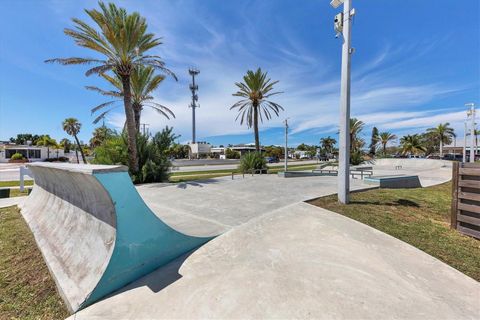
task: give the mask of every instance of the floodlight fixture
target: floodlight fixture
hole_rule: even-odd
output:
[[[342,4],[343,4],[345,0],[332,0],[330,3],[330,4],[333,8],[337,8]]]

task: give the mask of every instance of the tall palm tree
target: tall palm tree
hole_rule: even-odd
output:
[[[168,119],[171,117],[175,118],[174,113],[168,108],[158,103],[154,102],[154,98],[152,94],[166,77],[162,75],[155,75],[152,67],[139,66],[132,72],[131,77],[132,107],[133,107],[136,130],[139,133],[141,113],[144,107],[148,107],[151,108]],[[112,90],[104,90],[94,86],[88,86],[85,88],[98,92],[103,95],[115,98],[123,97],[123,91],[121,79],[116,73],[113,77],[106,74],[99,75],[109,82],[116,89]],[[92,113],[103,110],[108,107],[110,107],[108,110],[104,111],[94,119],[93,123],[95,124],[105,117],[107,113],[116,108],[115,103],[121,101],[117,99],[101,104],[92,109]]]
[[[443,144],[445,143],[447,144],[451,142],[451,138],[455,136],[454,129],[450,127],[449,128],[450,124],[447,122],[443,124],[440,124],[436,127],[427,129],[427,132],[431,133],[437,137],[439,141],[440,149],[440,157],[443,157]]]
[[[73,118],[68,118],[63,121],[62,126],[64,131],[68,134],[74,137],[75,140],[78,148],[80,151],[84,165],[85,164],[87,163],[85,157],[83,150],[81,147],[77,134],[80,132],[81,126],[81,124],[77,119]],[[78,155],[77,158],[77,163],[79,162],[78,159]]]
[[[128,147],[129,165],[131,172],[136,173],[138,169],[138,159],[136,143],[136,135],[134,114],[132,106],[131,87],[131,74],[138,66],[143,65],[151,66],[171,75],[176,79],[175,75],[165,67],[164,63],[159,56],[145,54],[146,52],[162,43],[159,38],[155,38],[152,33],[147,33],[147,24],[145,19],[136,12],[129,14],[122,8],[117,8],[115,4],[111,3],[107,5],[99,1],[100,11],[93,9],[85,11],[98,27],[98,31],[80,19],[73,18],[75,29],[64,28],[64,33],[74,39],[77,45],[90,49],[103,55],[103,59],[83,58],[75,57],[71,58],[51,59],[45,62],[55,62],[65,65],[88,64],[96,65],[87,71],[86,75],[106,73],[112,69],[121,79],[128,140]]]
[[[243,99],[235,103],[229,110],[237,109],[238,114],[235,120],[240,119],[240,124],[246,123],[248,128],[254,127],[255,145],[256,151],[259,153],[260,149],[258,119],[260,116],[260,120],[263,124],[263,116],[267,120],[272,119],[272,111],[277,117],[280,111],[284,109],[278,104],[268,100],[267,99],[272,96],[283,92],[270,92],[273,90],[273,86],[279,82],[277,81],[271,81],[271,79],[267,77],[267,73],[258,68],[256,72],[249,70],[243,78],[243,82],[238,82],[234,84],[240,89],[232,96],[242,97]]]
[[[401,138],[402,153],[405,154],[417,154],[421,152],[425,152],[426,148],[422,145],[422,143],[420,135],[416,134],[412,135],[407,135]]]
[[[381,132],[378,136],[378,140],[379,140],[382,146],[383,155],[385,156],[386,154],[386,149],[387,145],[389,142],[394,140],[398,138],[397,137],[396,135],[389,132]]]
[[[320,139],[320,143],[322,147],[326,152],[330,154],[333,152],[333,148],[337,141],[333,138],[329,136],[328,137],[324,137]]]

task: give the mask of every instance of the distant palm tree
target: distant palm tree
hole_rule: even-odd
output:
[[[402,151],[403,154],[417,154],[421,152],[425,152],[426,148],[422,145],[422,143],[420,135],[416,134],[412,135],[407,135],[401,138],[400,143],[401,143]]]
[[[328,137],[324,137],[320,139],[320,143],[322,147],[326,152],[330,154],[333,152],[333,148],[337,141],[333,138],[329,136]]]
[[[271,92],[274,85],[278,83],[278,81],[271,81],[271,79],[267,77],[267,72],[264,73],[259,67],[256,72],[248,70],[246,75],[242,78],[244,82],[238,82],[234,84],[240,89],[232,95],[245,98],[235,103],[230,109],[238,109],[238,114],[235,120],[240,119],[240,124],[246,123],[249,128],[254,127],[255,145],[256,151],[259,152],[260,150],[258,120],[259,116],[262,123],[263,121],[263,115],[267,121],[272,118],[271,110],[278,117],[280,110],[284,110],[280,105],[266,99],[274,95],[282,93],[283,92]]]
[[[37,141],[36,145],[38,146],[42,146],[47,147],[47,159],[50,159],[50,147],[56,147],[57,145],[57,144],[56,140],[52,138],[48,135],[42,135]]]
[[[447,144],[451,142],[451,138],[455,136],[454,129],[448,126],[451,125],[447,122],[448,123],[440,124],[435,128],[431,128],[427,129],[427,132],[431,133],[436,136],[439,140],[440,148],[440,157],[443,157],[443,144],[445,143]]]
[[[81,124],[77,119],[73,118],[68,118],[63,121],[62,126],[64,131],[68,134],[74,137],[75,140],[78,148],[80,151],[82,157],[83,163],[87,164],[83,150],[81,147],[77,134],[80,132],[81,126]],[[79,163],[78,156],[77,154],[77,163]]]
[[[152,94],[166,77],[162,75],[155,75],[153,67],[138,66],[131,74],[132,108],[133,106],[136,131],[139,133],[141,113],[144,107],[148,107],[153,109],[168,119],[171,117],[175,118],[174,113],[168,108],[158,103],[154,102],[154,98]],[[94,86],[86,86],[87,89],[98,92],[103,95],[118,98],[123,97],[122,79],[116,74],[112,77],[106,74],[101,74],[102,77],[115,87],[116,90],[104,90]],[[116,100],[112,100],[101,104],[92,109],[92,113],[105,109],[106,107],[110,107],[108,110],[104,111],[94,119],[93,123],[95,124],[105,117],[105,115],[118,106],[113,105],[121,100]]]
[[[94,9],[85,11],[98,27],[98,31],[80,19],[73,18],[75,29],[64,28],[65,34],[73,38],[78,45],[92,50],[103,55],[104,59],[82,58],[78,57],[46,60],[46,62],[57,62],[63,65],[90,64],[97,65],[87,71],[86,75],[105,73],[110,70],[114,71],[121,79],[128,140],[128,147],[129,165],[131,172],[136,173],[138,169],[138,159],[136,143],[136,135],[134,113],[132,106],[131,87],[131,73],[139,66],[144,65],[151,66],[171,75],[176,79],[175,75],[165,67],[165,64],[158,55],[145,55],[146,52],[162,43],[159,38],[154,38],[153,34],[147,32],[147,21],[136,12],[129,14],[122,8],[117,8],[115,4],[111,3],[107,5],[99,1],[100,11]]]
[[[387,144],[391,141],[393,141],[398,138],[397,137],[396,135],[389,132],[381,132],[378,136],[379,142],[381,143],[382,147],[383,154],[385,157],[386,153],[386,148]]]

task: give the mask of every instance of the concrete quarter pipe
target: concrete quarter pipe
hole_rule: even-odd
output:
[[[133,185],[125,166],[112,166],[33,163],[28,165],[35,176],[35,186],[31,194],[21,207],[21,212],[32,231],[61,295],[70,311],[75,312],[187,252],[209,241],[213,236],[192,236],[177,231],[158,218],[144,202]]]

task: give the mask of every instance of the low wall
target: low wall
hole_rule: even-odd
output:
[[[424,169],[447,168],[452,168],[452,162],[450,161],[434,159],[418,159],[396,158],[386,158],[384,159],[377,159],[372,161],[371,164],[376,166],[387,167],[392,167],[401,166],[405,169]]]

